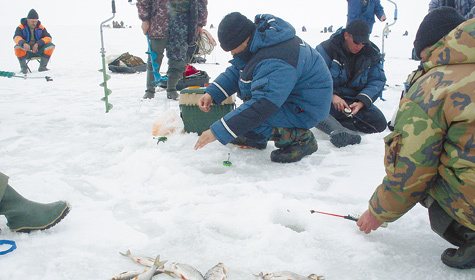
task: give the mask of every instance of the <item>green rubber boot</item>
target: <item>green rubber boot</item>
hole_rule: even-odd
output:
[[[345,127],[337,120],[330,114],[326,119],[320,122],[316,127],[317,128],[330,136],[330,142],[334,145],[339,148],[349,145],[359,144],[361,141],[361,136],[355,132]]]
[[[28,67],[26,62],[26,58],[24,57],[18,57],[18,58],[20,65],[21,69],[21,73],[26,74],[28,73]]]
[[[304,157],[313,153],[318,150],[318,146],[317,141],[311,131],[307,129],[293,128],[274,128],[272,134],[271,140],[275,141],[275,145],[278,149],[271,152],[271,161],[275,162],[286,163],[296,162],[301,160]]]
[[[7,184],[3,197],[0,202],[0,215],[4,215],[7,219],[7,225],[13,232],[24,232],[28,233],[35,230],[44,230],[52,227],[61,221],[69,212],[70,208],[67,202],[61,201],[45,204],[34,202],[24,198],[11,187]]]
[[[38,69],[39,73],[40,72],[48,71],[47,65],[49,61],[49,57],[42,56],[40,61],[40,65]]]

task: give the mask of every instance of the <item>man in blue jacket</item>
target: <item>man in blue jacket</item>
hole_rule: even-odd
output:
[[[333,94],[331,110],[327,119],[317,125],[319,129],[330,135],[330,140],[335,146],[340,147],[360,143],[362,137],[354,131],[366,133],[378,133],[386,130],[387,122],[384,115],[373,103],[381,93],[386,83],[386,79],[381,61],[382,57],[376,45],[369,41],[369,27],[363,20],[357,19],[349,24],[345,29],[341,28],[332,35],[329,40],[323,42],[316,47],[317,51],[321,54],[330,70],[333,80]]]
[[[351,22],[357,19],[361,19],[365,21],[368,25],[371,34],[375,20],[375,16],[382,22],[386,20],[386,16],[383,8],[379,0],[347,0],[348,4],[347,25]]]
[[[213,83],[206,88],[206,92],[199,102],[200,109],[207,112],[213,102],[219,104],[229,96],[235,93],[245,102],[237,108],[230,112],[220,120],[211,125],[210,129],[203,132],[195,145],[195,149],[199,149],[216,140],[224,144],[231,143],[265,149],[268,140],[275,141],[276,148],[271,154],[271,160],[275,162],[293,162],[301,160],[305,156],[314,153],[317,149],[317,143],[310,129],[328,116],[332,93],[332,80],[325,62],[319,54],[305,42],[297,36],[294,27],[284,20],[269,14],[257,15],[254,22],[236,11],[224,17],[218,28],[218,38],[223,50],[230,51],[234,58],[226,71],[218,76]]]

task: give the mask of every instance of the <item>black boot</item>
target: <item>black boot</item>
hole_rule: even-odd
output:
[[[450,267],[456,268],[463,269],[475,268],[475,241],[473,242],[468,242],[461,246],[457,249],[453,248],[449,248],[444,251],[441,256],[441,259],[444,264]]]
[[[49,61],[49,57],[42,56],[40,61],[40,65],[38,69],[39,73],[40,72],[48,71],[47,65]]]
[[[20,65],[21,69],[21,73],[26,74],[28,73],[28,67],[26,62],[26,58],[24,57],[18,57],[18,58]]]
[[[327,115],[329,116],[315,127],[317,128],[330,136],[330,142],[338,148],[343,147],[350,145],[359,144],[361,141],[361,136],[355,132],[345,127],[337,120],[331,115]]]
[[[3,197],[0,202],[0,215],[5,215],[8,221],[7,225],[13,232],[24,232],[28,233],[34,230],[44,230],[52,227],[61,221],[68,213],[70,209],[68,203],[61,201],[45,204],[34,202],[24,198],[8,185],[7,184]]]
[[[296,162],[301,160],[304,156],[309,155],[313,153],[318,150],[318,145],[316,140],[313,134],[310,130],[306,129],[294,128],[274,128],[272,135],[271,140],[275,141],[275,146],[280,148],[271,152],[271,161],[275,162],[286,163]]]

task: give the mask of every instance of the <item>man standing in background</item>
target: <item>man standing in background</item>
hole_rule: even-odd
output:
[[[176,87],[177,83],[183,75],[187,64],[186,58],[189,45],[196,41],[197,35],[202,33],[202,27],[206,25],[207,17],[207,0],[138,0],[136,5],[138,10],[139,17],[142,22],[142,29],[144,34],[149,37],[151,49],[157,56],[154,62],[158,64],[158,69],[153,69],[153,63],[150,53],[148,57],[147,76],[146,90],[143,99],[150,99],[155,97],[155,90],[156,84],[153,72],[158,71],[162,63],[165,48],[168,60],[167,81],[167,98],[177,100],[179,96]]]

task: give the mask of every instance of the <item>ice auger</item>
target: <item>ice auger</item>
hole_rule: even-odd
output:
[[[113,16],[110,18],[104,21],[100,24],[101,46],[102,65],[102,69],[98,70],[103,73],[103,78],[104,82],[99,85],[104,88],[104,95],[105,95],[101,100],[105,102],[106,112],[107,113],[112,109],[113,105],[109,103],[108,97],[112,92],[112,90],[108,89],[107,85],[107,81],[110,80],[111,76],[106,73],[105,54],[103,35],[103,25],[107,22],[111,20],[115,17],[116,10],[115,5],[115,0],[112,0],[112,10]]]

